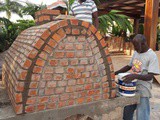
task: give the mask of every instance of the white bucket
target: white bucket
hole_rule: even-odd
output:
[[[138,80],[133,80],[132,82],[128,83],[123,82],[123,79],[122,78],[127,75],[131,73],[119,73],[118,76],[118,89],[120,94],[124,96],[134,96],[136,91],[136,81]]]

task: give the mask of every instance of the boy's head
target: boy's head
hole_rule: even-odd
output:
[[[80,0],[80,2],[85,2],[87,0]]]
[[[133,39],[132,42],[135,50],[139,53],[144,53],[142,52],[146,50],[147,47],[148,49],[148,47],[145,36],[141,34],[137,34]]]

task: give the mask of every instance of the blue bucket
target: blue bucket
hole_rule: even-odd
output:
[[[136,91],[136,81],[138,80],[133,80],[132,82],[128,83],[123,82],[123,79],[122,78],[127,75],[131,73],[121,73],[119,74],[118,75],[118,89],[120,94],[124,96],[134,96]]]

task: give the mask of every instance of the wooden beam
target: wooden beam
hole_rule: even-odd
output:
[[[156,44],[157,34],[157,30],[158,18],[159,0],[146,0],[145,9],[145,13],[144,28],[144,34],[147,40],[147,42],[150,48],[152,48],[154,51],[156,48]]]

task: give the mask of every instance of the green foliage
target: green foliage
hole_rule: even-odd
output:
[[[23,7],[22,10],[21,10],[23,15],[31,15],[35,20],[35,12],[36,12],[45,8],[46,8],[46,5],[40,4],[42,5],[38,5],[31,3],[26,2],[26,6]]]
[[[102,34],[109,33],[110,33],[116,36],[120,36],[120,32],[123,31],[127,32],[128,29],[131,33],[133,30],[133,28],[130,21],[128,19],[130,18],[124,15],[118,13],[121,11],[113,10],[109,12],[108,14],[100,16],[99,17],[100,24],[99,25],[99,29]],[[111,28],[112,30],[112,31],[110,30]],[[112,32],[109,32],[110,31]]]
[[[7,19],[5,18],[0,18],[0,20],[3,24],[3,25],[0,29],[0,52],[2,52],[8,49],[14,41],[20,32],[30,27],[35,25],[34,21],[30,20],[32,21],[28,20],[18,20],[17,23],[13,23]]]
[[[22,6],[19,2],[12,0],[5,0],[5,1],[0,3],[0,12],[6,12],[7,18],[10,19],[11,15],[11,13],[14,13],[20,16],[21,17],[22,17],[21,10],[23,6],[23,4]]]

